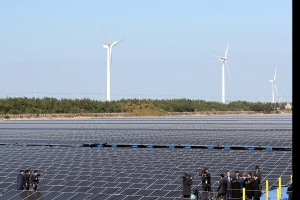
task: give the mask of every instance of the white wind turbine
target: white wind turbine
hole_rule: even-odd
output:
[[[231,77],[227,62],[227,54],[229,45],[229,41],[226,49],[225,54],[225,56],[224,57],[220,56],[214,56],[217,58],[222,62],[222,103],[225,103],[225,74],[224,70],[225,72],[224,68],[225,68],[224,64],[226,64],[230,79],[231,81]]]
[[[270,82],[272,83],[272,103],[275,103],[274,96],[274,88],[275,88],[277,96],[278,96],[278,94],[275,80],[276,78],[276,67],[275,69],[274,78],[269,81]]]
[[[107,49],[107,101],[110,101],[110,74],[111,70],[112,56],[112,47],[114,46],[123,40],[123,39],[116,41],[111,44],[106,35],[102,27],[100,26],[106,40],[108,44],[104,44],[103,47]]]

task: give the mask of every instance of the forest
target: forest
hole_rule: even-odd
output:
[[[201,100],[179,99],[162,100],[144,99],[123,99],[116,101],[99,101],[86,98],[82,99],[58,99],[50,97],[39,98],[16,97],[12,98],[9,97],[0,99],[0,114],[1,116],[13,114],[37,114],[35,115],[46,114],[73,113],[130,113],[139,116],[148,116],[152,115],[159,116],[167,115],[168,113],[177,112],[181,113],[188,112],[215,111],[249,111],[265,113],[279,113],[286,110],[286,102],[280,103],[260,102],[235,101],[225,104],[218,102],[214,102]]]

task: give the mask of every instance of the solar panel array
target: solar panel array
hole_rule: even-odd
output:
[[[24,121],[4,121],[0,122],[0,156],[0,166],[2,170],[0,177],[0,199],[75,199],[177,199],[182,199],[182,174],[187,172],[195,176],[192,187],[202,190],[198,173],[207,167],[212,175],[212,187],[215,192],[220,173],[226,173],[227,169],[233,172],[237,170],[244,173],[253,172],[257,164],[262,169],[263,187],[265,187],[265,180],[269,180],[269,188],[278,184],[278,178],[282,176],[282,183],[286,185],[292,172],[292,151],[242,150],[234,150],[216,149],[212,150],[202,149],[140,148],[92,148],[82,147],[82,144],[106,143],[117,144],[151,144],[218,145],[239,145],[254,146],[258,145],[271,146],[292,147],[292,115],[252,115],[248,116],[223,116],[177,117],[129,118],[110,118],[75,120],[46,120]],[[41,174],[37,192],[31,191],[20,192],[16,190],[16,178],[19,170],[28,168],[32,170],[38,169]]]
[[[1,124],[1,130],[5,133],[0,135],[0,142],[7,144],[13,143],[24,144],[68,144],[72,145],[81,144],[106,143],[114,144],[165,144],[172,145],[176,144],[189,145],[216,145],[231,146],[235,145],[244,146],[269,146],[274,147],[278,146],[287,147],[292,147],[291,132],[292,132],[291,115],[271,115],[267,117],[263,115],[251,115],[247,116],[221,116],[199,117],[167,117],[145,118],[108,118],[81,120],[58,120],[42,121],[38,120],[26,121],[10,121]]]

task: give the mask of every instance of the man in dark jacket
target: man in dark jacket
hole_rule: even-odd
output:
[[[227,170],[225,179],[227,182],[227,188],[226,199],[230,199],[231,197],[231,186],[232,180],[230,171],[228,171]]]
[[[252,184],[252,187],[254,200],[260,200],[261,194],[262,194],[261,191],[262,190],[261,185],[259,180],[258,175],[254,175],[254,180]]]
[[[262,174],[260,168],[259,170],[259,166],[256,166],[255,169],[255,171],[253,175],[254,177],[256,175],[258,178],[258,182],[260,185],[261,181],[261,176]]]
[[[239,173],[240,175],[239,171],[235,171],[235,176],[237,180],[240,178]]]
[[[37,190],[37,185],[39,182],[39,178],[38,180],[39,175],[37,169],[36,171],[35,169],[33,174],[31,174],[30,179],[30,183],[31,183],[34,190]]]
[[[289,200],[292,200],[292,178],[291,176],[291,180],[287,189],[287,193],[289,197]]]
[[[240,200],[242,195],[241,194],[241,186],[236,177],[233,177],[232,180],[231,188],[232,192],[231,191],[232,197],[231,196],[232,200]]]
[[[220,178],[218,186],[218,190],[216,191],[218,191],[217,198],[221,198],[219,199],[224,200],[226,199],[227,186],[227,182],[224,177],[224,174],[220,174]]]
[[[253,181],[252,174],[250,171],[247,175],[247,179],[246,177],[245,182],[246,198],[248,200],[252,200],[253,194],[252,184],[254,180]]]
[[[208,168],[206,168],[201,172],[200,171],[199,175],[201,178],[203,192],[202,193],[202,197],[201,199],[205,200],[209,198],[210,194],[209,192],[211,191],[211,176],[209,172],[208,173]]]
[[[193,181],[192,182],[193,178],[193,177],[187,173],[185,173],[182,178],[183,178],[183,191],[182,193],[184,198],[190,198],[191,194],[191,188]]]
[[[29,190],[30,186],[30,171],[29,170],[25,170],[25,175],[24,173],[25,180],[24,185],[26,190]]]
[[[17,190],[23,190],[24,188],[25,179],[24,174],[24,170],[20,170],[20,174],[17,175]]]
[[[241,190],[241,197],[242,195],[243,191],[242,193],[243,190],[241,189],[245,188],[245,185],[246,175],[242,173],[239,174],[240,178],[237,180],[240,184]]]
[[[201,173],[199,173],[200,178],[201,176],[202,186],[203,191],[210,191],[211,183],[211,176],[209,172],[208,173],[208,168],[205,168]]]

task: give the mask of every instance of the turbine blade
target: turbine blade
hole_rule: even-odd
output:
[[[229,75],[231,81],[232,81],[229,69],[227,62],[228,61],[225,61]]]
[[[218,56],[214,55],[215,57],[219,59],[224,57],[221,56]]]
[[[228,43],[225,54],[225,58],[227,59],[227,54],[229,45],[229,41]]]
[[[101,25],[99,24],[100,27],[103,33],[106,40],[108,44],[109,46],[110,44],[110,40],[109,42],[108,38],[105,33]]]
[[[275,67],[274,79],[273,79],[275,82],[276,74],[276,69]]]
[[[113,42],[111,46],[114,46],[119,43],[123,40],[125,39],[121,39],[121,40]]]

